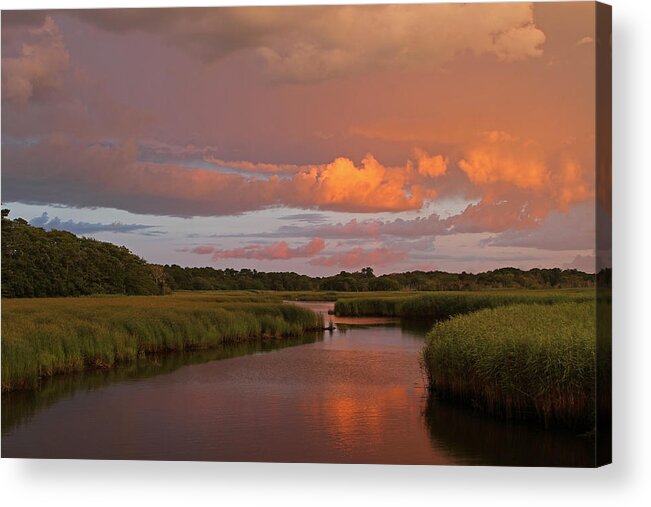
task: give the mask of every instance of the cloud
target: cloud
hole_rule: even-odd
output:
[[[108,206],[138,213],[184,216],[209,216],[234,214],[281,205],[310,209],[364,212],[399,211],[421,208],[425,197],[432,193],[411,182],[413,171],[409,162],[405,167],[386,167],[369,154],[359,166],[347,158],[338,158],[331,163],[284,177],[274,175],[265,179],[185,167],[177,165],[138,161],[138,147],[134,141],[119,143],[83,143],[63,134],[54,134],[38,142],[13,144],[2,149],[4,198],[18,202],[55,203],[76,206]]]
[[[63,221],[58,217],[50,218],[47,212],[43,212],[41,216],[34,218],[28,222],[33,226],[42,228],[46,230],[62,230],[70,232],[77,235],[83,235],[101,232],[126,233],[138,232],[145,235],[155,235],[164,234],[164,232],[153,230],[156,226],[141,224],[124,224],[120,222],[114,222],[109,224],[101,223],[93,223],[69,220]]]
[[[211,246],[203,245],[191,249],[190,252],[195,254],[204,255],[213,253],[215,251],[215,247]]]
[[[436,178],[445,174],[447,170],[449,162],[447,158],[441,155],[429,156],[424,150],[416,148],[415,153],[417,164],[417,170],[420,175],[432,178]]]
[[[441,66],[461,53],[488,54],[502,61],[510,62],[541,56],[545,35],[534,23],[532,5],[527,3],[504,4],[497,3],[467,6],[458,4],[347,6],[166,9],[152,10],[136,9],[71,11],[83,19],[104,29],[120,33],[138,31],[153,33],[186,52],[209,63],[244,50],[254,51],[264,63],[267,76],[274,80],[302,82],[316,81],[384,68],[434,67]]]
[[[245,236],[266,237],[308,237],[317,236],[330,239],[348,239],[376,237],[381,236],[381,227],[386,223],[379,220],[362,220],[352,219],[348,222],[344,223],[303,226],[293,225],[284,225],[271,232],[264,232],[242,235],[238,234],[230,235],[237,237]]]
[[[322,251],[325,246],[325,242],[319,238],[314,238],[305,245],[297,247],[291,247],[284,241],[279,242],[267,245],[261,244],[248,245],[244,247],[233,249],[220,249],[210,246],[200,246],[189,250],[193,253],[202,255],[211,254],[214,260],[239,258],[240,259],[271,260],[286,260],[296,258],[310,257]]]
[[[293,173],[258,175],[231,173],[139,160],[139,147],[133,140],[121,142],[90,142],[57,132],[38,141],[7,143],[2,150],[4,199],[18,202],[58,204],[81,207],[96,206],[112,207],[137,213],[179,216],[212,216],[229,215],[281,206],[308,209],[366,213],[418,210],[441,194],[475,200],[462,213],[444,220],[435,215],[408,220],[384,221],[353,221],[320,228],[314,233],[320,237],[376,236],[386,234],[407,237],[448,234],[459,232],[496,232],[534,227],[553,210],[565,211],[593,196],[592,182],[583,166],[565,156],[547,157],[532,148],[528,153],[520,141],[498,141],[478,145],[477,154],[461,159],[460,168],[449,169],[435,178],[420,173],[442,173],[447,164],[444,157],[417,151],[415,163],[409,159],[403,166],[386,166],[369,154],[358,165],[346,156]],[[277,231],[292,236],[307,234],[296,226],[284,226]],[[423,169],[423,160],[434,166]]]
[[[142,160],[157,162],[184,161],[189,161],[204,160],[209,161],[220,149],[216,146],[198,146],[191,144],[179,145],[162,142],[154,139],[146,139],[138,143],[139,152]]]
[[[491,130],[489,131],[484,131],[480,133],[481,137],[492,143],[505,142],[511,142],[519,140],[509,133],[504,131],[498,130]]]
[[[317,224],[322,223],[327,221],[326,215],[319,213],[301,213],[297,214],[287,215],[277,218],[281,220],[286,220],[302,222],[313,224]]]
[[[538,225],[538,213],[533,211],[527,203],[527,199],[507,201],[494,201],[490,196],[476,204],[468,204],[462,212],[443,219],[435,213],[426,216],[409,219],[397,218],[393,220],[380,220],[376,219],[364,220],[352,219],[345,223],[305,226],[281,226],[276,231],[254,234],[259,237],[307,237],[316,235],[320,237],[332,239],[380,238],[388,236],[409,239],[440,236],[462,233],[504,232],[510,229],[519,230],[533,228]]]
[[[363,212],[368,211],[396,211],[418,209],[423,205],[423,189],[410,184],[410,166],[396,168],[383,166],[371,155],[366,155],[359,167],[350,159],[341,157],[321,169],[314,167],[308,171],[297,173],[286,187],[288,192],[282,201],[304,207],[317,206],[322,209]]]
[[[289,164],[280,164],[253,162],[244,160],[232,161],[223,160],[212,156],[205,156],[204,160],[224,168],[232,168],[247,172],[262,173],[292,173],[309,170],[316,166]]]
[[[13,56],[5,55],[11,51],[3,48],[2,67],[2,98],[24,106],[30,99],[37,99],[45,95],[61,90],[64,83],[64,73],[69,65],[69,55],[64,45],[62,34],[50,16],[46,17],[42,26],[35,28],[26,23],[27,28],[23,28],[24,40]]]
[[[391,221],[371,220],[362,220],[352,219],[348,222],[307,228],[293,227],[282,227],[276,232],[280,235],[297,236],[317,234],[321,237],[336,239],[375,238],[386,236],[393,236],[403,238],[418,238],[424,236],[433,236],[447,234],[450,226],[446,220],[442,220],[438,215],[432,214],[426,217],[419,217],[412,219],[397,218]]]
[[[315,258],[309,261],[310,264],[318,266],[331,267],[335,266],[343,268],[351,268],[363,266],[381,266],[398,262],[406,259],[407,255],[405,252],[384,247],[372,249],[365,249],[358,247],[347,251],[325,256]]]
[[[115,101],[103,82],[93,78],[71,61],[61,30],[52,17],[41,11],[39,16],[2,16],[2,76],[3,121],[2,128],[3,143],[7,139],[33,146],[51,136],[66,136],[76,138],[78,142],[94,143],[98,144],[107,139],[121,139],[139,136],[155,123],[155,114]]]
[[[536,214],[531,209],[526,200],[496,200],[491,196],[482,199],[479,203],[468,205],[462,212],[447,219],[446,223],[449,227],[448,234],[463,233],[501,232],[510,229],[522,229],[536,226]]]
[[[504,61],[513,61],[539,56],[546,36],[533,23],[531,5],[507,6],[495,4],[488,6],[473,6],[469,9],[462,5],[419,5],[351,6],[325,10],[325,14],[314,21],[303,25],[304,29],[289,39],[272,40],[265,46],[258,49],[267,66],[267,73],[273,79],[295,81],[314,81],[371,70],[389,68],[438,67],[451,60],[460,53],[491,54]]]
[[[521,247],[560,251],[565,250],[595,249],[595,206],[593,201],[575,206],[567,212],[553,211],[534,228],[523,230],[509,230],[479,242],[483,246],[504,246]]]
[[[566,211],[570,205],[587,200],[594,195],[593,171],[589,171],[579,162],[567,154],[561,146],[551,151],[532,141],[519,139],[503,131],[483,133],[483,137],[487,142],[479,143],[467,149],[458,165],[476,187],[493,187],[489,192],[496,194],[504,193],[500,186],[507,185],[506,193],[513,195],[513,189],[520,190],[522,196],[528,191],[534,192],[551,202],[545,207],[550,209],[556,207]]]
[[[410,219],[397,218],[393,220],[364,220],[352,219],[345,223],[311,226],[307,227],[295,226],[283,226],[271,233],[261,233],[260,236],[303,237],[317,235],[321,237],[333,239],[378,238],[389,236],[400,238],[412,238],[442,236],[460,233],[502,232],[511,229],[519,230],[537,227],[540,213],[529,205],[526,197],[522,200],[494,200],[490,195],[475,204],[468,204],[462,212],[443,219],[436,214]]]
[[[42,25],[48,15],[48,11],[36,10],[25,10],[21,11],[17,10],[6,10],[2,12],[2,26],[3,32],[7,31],[13,28],[30,27],[37,27]]]
[[[521,188],[541,188],[547,183],[548,173],[544,161],[537,157],[532,156],[531,151],[525,150],[514,151],[512,146],[506,149],[496,147],[492,144],[471,149],[459,163],[459,167],[465,172],[473,183],[477,185],[483,185],[500,182],[508,183]]]
[[[595,273],[596,263],[596,259],[594,255],[577,255],[571,262],[563,265],[563,269],[574,269],[588,273]]]

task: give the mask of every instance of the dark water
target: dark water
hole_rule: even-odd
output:
[[[366,463],[590,466],[593,461],[592,440],[524,424],[508,424],[479,416],[470,411],[430,399],[419,361],[425,329],[403,327],[399,322],[375,319],[338,319],[335,331],[288,341],[259,343],[213,351],[166,355],[141,361],[115,370],[60,377],[47,382],[40,391],[2,395],[2,457],[251,461]],[[301,303],[324,312],[332,305],[320,303]]]

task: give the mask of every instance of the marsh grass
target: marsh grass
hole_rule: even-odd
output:
[[[40,379],[60,373],[78,371],[90,368],[109,368],[117,363],[131,361],[143,354],[188,349],[205,349],[228,343],[237,343],[260,338],[277,338],[297,335],[323,326],[322,317],[307,309],[266,299],[258,295],[239,292],[231,294],[187,294],[160,297],[150,296],[22,299],[6,299],[2,301],[2,390],[37,387]]]
[[[552,304],[564,302],[580,302],[595,299],[595,289],[560,289],[558,290],[531,290],[511,291],[493,290],[466,292],[438,292],[415,295],[411,293],[387,293],[381,296],[365,297],[355,297],[336,300],[335,313],[342,316],[372,316],[403,317],[412,320],[416,319],[435,321],[443,320],[455,315],[471,313],[485,308],[493,308],[517,304]]]
[[[436,324],[428,335],[424,355],[424,362],[431,387],[438,396],[470,404],[481,411],[506,418],[537,419],[545,424],[587,429],[594,427],[596,405],[596,369],[604,366],[596,363],[596,314],[594,302],[551,304],[522,304],[486,309],[465,315],[460,315]],[[602,350],[600,356],[605,362],[610,356],[610,351]]]

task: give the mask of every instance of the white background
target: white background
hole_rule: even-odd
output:
[[[198,505],[202,504],[289,505],[446,505],[518,506],[651,505],[651,453],[650,388],[651,334],[648,326],[651,261],[649,212],[651,165],[647,157],[651,147],[650,125],[651,2],[644,0],[613,0],[614,159],[613,202],[614,269],[614,465],[595,470],[502,468],[490,467],[378,466],[222,463],[125,462],[57,460],[0,460],[0,497],[5,505],[66,505]],[[181,1],[137,0],[133,3],[111,0],[72,1],[68,0],[0,0],[1,9],[27,8],[169,6],[182,5]],[[187,5],[301,4],[306,1],[193,1]]]

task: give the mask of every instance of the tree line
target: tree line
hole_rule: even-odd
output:
[[[477,274],[436,271],[414,271],[376,276],[370,266],[355,272],[343,271],[333,276],[313,277],[292,272],[261,272],[250,269],[217,269],[210,267],[199,268],[150,264],[124,247],[90,238],[78,237],[68,232],[34,227],[22,218],[8,219],[8,210],[2,210],[2,297],[45,297],[102,294],[148,295],[163,294],[176,290],[269,290],[302,291],[325,290],[329,291],[456,290],[472,290],[490,288],[573,288],[594,286],[596,276],[575,270],[562,270],[558,268],[522,270],[515,268],[503,268]]]
[[[1,231],[2,293],[2,297],[36,297],[77,296],[95,294],[157,294],[162,292],[155,275],[156,269],[124,247],[88,238],[80,238],[68,232],[56,230],[46,231],[42,228],[34,227],[22,218],[12,220],[8,219],[8,210],[3,210]]]
[[[562,270],[558,268],[522,270],[515,268],[503,268],[477,274],[467,273],[451,273],[440,271],[414,271],[376,276],[372,268],[368,267],[356,272],[343,271],[336,275],[325,277],[311,277],[291,272],[260,272],[249,269],[184,268],[177,265],[164,266],[167,283],[172,290],[235,290],[239,289],[260,290],[274,290],[377,291],[409,290],[416,291],[438,291],[477,290],[491,288],[516,288],[530,289],[594,287],[595,276],[575,270]]]

